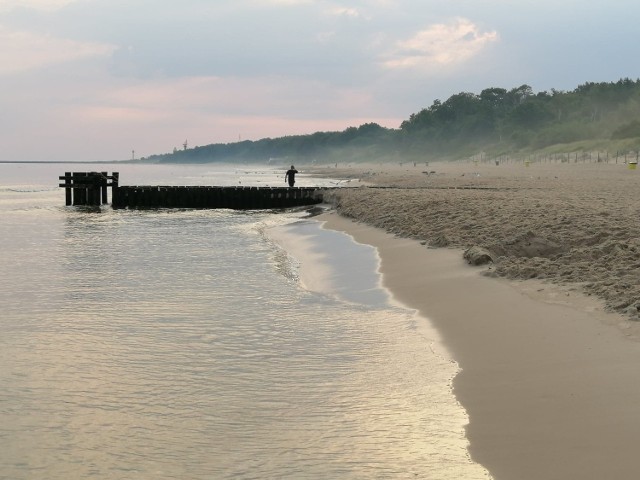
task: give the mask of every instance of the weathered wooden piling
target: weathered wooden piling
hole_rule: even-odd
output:
[[[72,191],[71,188],[67,187],[65,189],[65,202],[67,206],[68,206],[72,205],[73,199]],[[73,173],[69,172],[65,172],[65,173],[64,177],[59,177],[60,180],[65,180],[69,178],[70,179]],[[72,180],[68,180],[69,182]]]
[[[107,184],[108,172],[101,172],[102,177],[100,186],[101,190],[101,200],[102,204],[107,204],[108,202],[108,189]]]
[[[86,182],[86,173],[82,172],[73,172],[73,177],[72,181],[74,185],[73,189],[73,193],[74,205],[87,205],[86,190],[87,186],[85,182]]]

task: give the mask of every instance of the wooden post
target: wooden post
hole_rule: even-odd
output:
[[[78,189],[74,187],[73,188],[73,205],[79,205],[80,199],[80,193]],[[75,185],[76,184],[78,179],[79,179],[80,172],[72,172],[72,178],[71,183]]]
[[[91,189],[88,187],[89,183],[90,177],[89,173],[85,172],[80,175],[85,178],[81,178],[81,182],[84,186],[80,189],[81,193],[81,199],[82,205],[88,205],[89,203],[89,194]]]
[[[78,187],[73,187],[73,205],[86,205],[86,186],[82,186]],[[73,172],[73,184],[82,184],[86,179],[80,177],[86,177],[86,173],[82,172]]]
[[[72,191],[71,187],[66,186],[68,187],[65,187],[65,202],[67,206],[71,206],[73,201],[72,198]],[[72,173],[70,172],[65,172],[65,181],[64,179],[65,184],[71,184],[71,177]]]
[[[116,202],[116,198],[119,192],[119,172],[112,172],[112,182],[111,180],[112,188],[112,204]]]
[[[90,172],[88,176],[88,201],[89,205],[96,206],[100,206],[101,194],[101,177],[100,173],[96,172]]]
[[[108,172],[101,172],[101,180],[100,184],[101,194],[101,198],[102,204],[107,204],[108,202],[107,185],[107,180]]]
[[[123,208],[121,204],[121,198],[119,188],[119,172],[112,172],[112,182],[111,180],[112,188],[112,208]]]

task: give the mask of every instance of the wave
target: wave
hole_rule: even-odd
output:
[[[31,193],[48,192],[60,189],[58,187],[53,187],[49,185],[12,185],[10,186],[0,186],[0,192],[26,193]]]

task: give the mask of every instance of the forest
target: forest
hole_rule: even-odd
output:
[[[552,90],[535,93],[529,85],[523,85],[509,90],[495,87],[482,90],[479,94],[464,92],[453,95],[445,101],[435,100],[431,106],[411,115],[396,128],[385,128],[373,122],[335,132],[325,132],[201,146],[148,157],[144,161],[177,163],[236,162],[252,162],[321,163],[369,161],[399,161],[467,158],[481,152],[487,155],[525,155],[534,152],[558,153],[590,150],[628,152],[640,150],[640,80],[624,79],[607,83],[586,83],[571,91]]]

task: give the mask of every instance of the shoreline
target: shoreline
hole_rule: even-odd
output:
[[[466,430],[471,458],[486,468],[495,479],[632,478],[639,468],[636,451],[640,435],[640,418],[637,414],[640,401],[640,388],[634,380],[640,358],[640,344],[629,340],[617,329],[610,326],[623,321],[619,315],[605,312],[593,300],[573,292],[571,305],[541,301],[545,292],[531,292],[531,284],[520,288],[513,282],[481,276],[482,269],[466,266],[458,249],[427,249],[416,240],[396,237],[379,229],[351,221],[332,212],[318,217],[327,228],[346,232],[358,242],[375,246],[379,252],[384,286],[403,304],[415,309],[432,323],[461,369],[453,383],[454,393],[468,414],[470,421]]]
[[[316,216],[304,218],[292,223],[269,228],[267,236],[296,262],[297,279],[302,289],[343,302],[352,303],[388,313],[387,321],[393,322],[392,318],[398,314],[408,319],[401,329],[411,333],[408,348],[413,342],[420,351],[413,359],[413,363],[434,362],[429,358],[438,358],[442,368],[417,372],[424,380],[413,380],[418,383],[438,377],[441,384],[433,383],[437,403],[430,403],[431,396],[420,397],[425,403],[416,408],[426,411],[439,411],[433,417],[432,427],[422,431],[423,435],[435,433],[426,444],[441,446],[426,450],[421,454],[433,456],[443,455],[441,467],[446,464],[446,468],[439,472],[437,460],[430,466],[444,476],[432,478],[490,478],[486,468],[470,457],[468,439],[464,431],[469,417],[453,391],[453,381],[461,370],[435,325],[416,308],[394,294],[385,280],[385,275],[381,270],[381,258],[378,244],[353,237],[351,228],[332,223],[333,212],[325,213]],[[417,365],[405,365],[402,375],[416,369]],[[437,431],[445,425],[439,417],[443,415],[448,418],[445,430]],[[418,448],[420,441],[410,446]],[[459,476],[464,471],[465,475]]]

